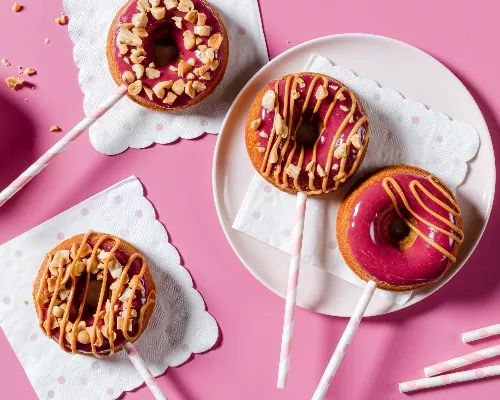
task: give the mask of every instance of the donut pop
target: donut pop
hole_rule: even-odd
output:
[[[293,231],[292,246],[278,377],[277,388],[285,388],[288,375],[295,308],[307,196],[324,194],[336,190],[351,176],[356,172],[366,152],[369,138],[368,122],[363,108],[352,91],[340,82],[325,75],[309,73],[288,75],[270,82],[259,92],[250,109],[246,127],[246,147],[254,167],[268,182],[284,192],[297,195],[297,211],[295,225]]]

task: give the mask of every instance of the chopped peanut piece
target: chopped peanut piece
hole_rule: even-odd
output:
[[[132,30],[133,33],[141,39],[148,37],[148,34],[145,28],[138,28],[134,27]]]
[[[202,13],[198,13],[197,25],[201,26],[205,25],[207,18],[206,14]]]
[[[200,76],[204,75],[210,68],[208,65],[205,65],[200,67],[194,70],[195,74],[199,75]]]
[[[170,19],[174,20],[175,24],[177,28],[182,29],[182,18],[180,17],[173,17]]]
[[[187,95],[192,98],[196,97],[195,96],[195,91],[193,87],[193,83],[192,81],[188,81],[186,85],[184,90]]]
[[[210,48],[208,48],[206,49],[201,51],[200,54],[200,58],[204,64],[209,64],[213,61],[214,61],[215,54],[214,49]]]
[[[270,111],[274,109],[275,105],[276,95],[274,91],[272,90],[268,90],[264,95],[262,99],[262,105],[266,110]]]
[[[352,144],[356,149],[360,149],[362,145],[360,137],[358,134],[354,134],[350,139]]]
[[[150,5],[148,1],[149,0],[137,0],[137,5],[139,9],[142,13],[146,13],[150,11]]]
[[[161,0],[149,0],[149,2],[153,8],[156,7],[158,7],[160,4]]]
[[[338,92],[335,97],[341,101],[347,100],[346,99],[346,98],[342,92]]]
[[[192,69],[192,66],[188,63],[183,60],[181,60],[178,65],[178,73],[179,77],[182,77],[188,72]]]
[[[206,90],[206,85],[201,82],[197,81],[194,81],[193,84],[193,88],[194,88],[196,92],[201,92],[205,90]]]
[[[75,264],[74,271],[76,276],[80,276],[86,269],[86,265],[82,262],[80,261]]]
[[[194,9],[194,5],[192,1],[190,0],[180,0],[177,9],[182,12],[188,12]]]
[[[137,80],[128,86],[128,93],[131,95],[137,95],[141,92],[143,87],[142,85],[142,81],[140,80],[141,79]]]
[[[32,75],[36,74],[36,70],[34,68],[28,67],[30,68],[27,68],[22,72],[26,75],[32,76]]]
[[[135,73],[137,79],[141,79],[143,77],[145,69],[143,65],[141,64],[134,64],[133,66],[132,64],[132,69]]]
[[[343,158],[347,156],[347,145],[344,143],[343,143],[337,147],[334,152],[334,157],[339,159]]]
[[[211,27],[206,25],[201,25],[203,26],[198,25],[194,27],[194,32],[196,35],[203,36],[207,37],[210,36],[211,31]]]
[[[169,70],[173,72],[177,72],[178,70],[178,68],[172,65],[170,67],[169,65]]]
[[[197,22],[198,18],[198,11],[194,10],[190,10],[185,16],[184,18],[185,20],[194,24]]]
[[[126,44],[132,46],[138,46],[142,45],[142,39],[135,34],[125,29],[121,29],[118,34],[117,39],[119,43]]]
[[[210,80],[211,78],[210,72],[207,72],[201,76],[200,77],[201,80]]]
[[[257,149],[260,153],[263,153],[267,150],[265,149],[267,148],[258,146]]]
[[[141,28],[146,27],[146,26],[148,22],[148,18],[146,14],[142,13],[138,13],[133,15],[132,20],[134,27]]]
[[[196,45],[201,45],[199,44],[203,43],[203,39],[199,37],[197,37],[196,40]]]
[[[166,11],[165,7],[155,7],[151,9],[151,13],[156,20],[161,20],[165,17],[166,13]]]
[[[56,132],[61,131],[61,128],[59,127],[60,126],[54,125],[50,127],[49,130],[51,132]]]
[[[328,93],[327,89],[323,86],[319,86],[316,92],[316,96],[317,100],[321,100],[325,99],[328,95]]]
[[[255,130],[258,129],[262,121],[260,118],[255,120],[250,123],[251,128]]]
[[[355,122],[354,117],[352,114],[349,119],[349,123],[354,123]]]
[[[180,80],[175,81],[172,87],[172,90],[175,94],[180,95],[184,92],[185,83],[182,79],[178,79]]]
[[[56,278],[48,278],[47,283],[48,284],[48,288],[49,292],[54,292],[56,285]]]
[[[215,71],[219,65],[219,61],[218,60],[214,60],[210,62],[209,65],[211,71]]]
[[[54,306],[52,310],[52,315],[56,317],[57,318],[61,318],[63,315],[63,310],[58,306]]]
[[[16,2],[15,2],[13,6],[12,7],[12,11],[15,12],[19,12],[23,7],[23,6]]]
[[[77,341],[82,344],[89,344],[90,342],[90,336],[88,332],[85,330],[83,330],[79,332],[77,336]]]
[[[219,49],[221,45],[223,40],[223,36],[219,33],[212,35],[208,41],[208,45],[212,48],[217,50],[218,49]]]
[[[156,79],[160,77],[160,71],[154,68],[150,67],[149,67],[147,68],[146,69],[146,76],[151,79]]]
[[[130,57],[130,61],[131,60],[133,64],[140,64],[144,61],[145,57],[143,56],[138,56],[134,54],[133,53]]]
[[[269,138],[269,136],[266,132],[262,131],[260,131],[259,134],[260,137],[265,138]]]
[[[194,48],[195,46],[195,35],[190,31],[188,30],[183,33],[184,41],[184,45],[187,50],[190,50]]]
[[[277,149],[275,148],[273,148],[270,153],[269,158],[269,162],[272,164],[276,163],[278,160],[278,156]]]
[[[299,77],[298,79],[297,77],[297,83],[298,83],[300,88],[304,88],[305,87],[305,83],[303,79]]]
[[[295,100],[299,98],[300,97],[300,93],[296,90],[292,90],[292,98]]]
[[[165,96],[165,89],[167,89],[167,90],[171,88],[173,84],[173,80],[168,80],[170,81],[165,81],[157,83],[152,89],[158,98],[163,99]]]
[[[153,99],[153,92],[149,87],[145,87],[145,85],[143,88],[148,98],[152,101]],[[120,275],[119,273],[118,277],[120,276],[122,271],[120,271]],[[116,269],[115,271],[117,271]],[[118,274],[117,272],[116,274]],[[113,276],[113,273],[112,274]]]
[[[326,173],[323,167],[319,164],[317,164],[317,169],[316,167],[317,172],[320,177],[325,177],[326,175]]]
[[[194,58],[189,58],[187,61],[189,65],[194,66],[196,62]]]
[[[128,49],[129,50],[127,45],[125,44],[120,44],[119,47],[119,51],[120,55],[124,55],[128,53]]]
[[[300,173],[301,169],[300,166],[291,164],[289,164],[285,171],[289,177],[294,178],[294,179],[298,177]]]
[[[185,77],[189,80],[193,80],[195,79],[195,75],[192,73],[190,73]]]
[[[8,87],[12,89],[17,89],[17,86],[19,86],[23,84],[24,83],[24,79],[15,77],[9,77],[5,79],[5,81]]]
[[[339,107],[342,111],[347,112],[349,111],[349,108],[343,105],[339,105],[341,106]]]
[[[0,61],[4,66],[10,66],[10,62],[4,58],[3,57]]]
[[[177,97],[178,96],[171,92],[168,92],[165,98],[164,97],[163,103],[169,104],[169,105],[173,104]]]
[[[68,17],[65,15],[61,15],[61,16],[55,19],[55,22],[60,25],[66,25],[68,22]]]
[[[45,44],[49,44],[50,43],[50,39],[49,38],[45,38],[44,42]]]

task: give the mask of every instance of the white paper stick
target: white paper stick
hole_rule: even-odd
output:
[[[500,334],[500,324],[496,324],[498,325],[494,325],[468,332],[462,333],[461,337],[463,342],[466,343],[472,342],[478,340]]]
[[[493,357],[500,355],[500,345],[497,345],[474,352],[440,363],[424,368],[425,377],[429,377],[441,374],[445,372],[465,366],[477,362]]]
[[[323,375],[319,384],[311,400],[321,400],[323,399],[338,368],[344,356],[347,346],[351,341],[368,306],[376,288],[376,283],[372,281],[369,281],[340,340]]]
[[[124,347],[128,355],[130,360],[150,390],[156,400],[167,400],[167,398],[157,383],[154,377],[151,373],[135,348],[131,343],[126,343]]]
[[[433,388],[447,385],[457,383],[470,381],[500,375],[500,364],[492,366],[444,375],[429,378],[425,378],[413,381],[404,382],[399,384],[399,389],[401,393],[405,393],[423,389]]]

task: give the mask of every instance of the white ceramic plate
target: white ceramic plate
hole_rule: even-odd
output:
[[[443,286],[464,264],[476,246],[485,228],[492,206],[496,178],[493,148],[486,123],[474,99],[457,77],[441,63],[421,50],[404,43],[384,37],[361,34],[345,34],[320,38],[295,47],[277,57],[259,71],[240,93],[228,113],[221,129],[216,148],[213,169],[214,198],[220,222],[228,240],[241,261],[258,280],[275,293],[284,298],[286,291],[289,255],[231,228],[255,172],[247,155],[244,138],[244,129],[248,110],[257,92],[272,79],[287,74],[302,71],[311,54],[316,53],[352,70],[359,75],[370,77],[381,85],[397,90],[405,97],[420,101],[429,107],[443,112],[451,118],[469,122],[478,131],[481,143],[478,155],[469,165],[469,172],[465,181],[458,189],[458,197],[464,216],[465,241],[456,264],[445,277],[435,284],[414,292],[410,300],[402,307],[377,297],[373,298],[367,311],[367,316],[378,315],[398,310],[419,302]],[[297,305],[318,312],[335,316],[350,316],[363,290],[303,261],[301,268]]]

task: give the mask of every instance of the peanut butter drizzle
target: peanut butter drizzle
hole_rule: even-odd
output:
[[[287,124],[289,133],[278,155],[278,160],[274,163],[269,162],[270,153],[277,152],[282,140],[282,136],[276,134],[274,123],[268,141],[260,171],[264,176],[268,177],[274,164],[277,164],[273,176],[278,187],[286,189],[289,185],[287,170],[293,159],[297,150],[297,142],[293,139],[293,146],[282,168],[282,163],[291,140],[295,137],[297,130],[302,122],[302,114],[307,110],[317,83],[319,79],[323,80],[322,86],[328,91],[329,79],[321,75],[317,75],[311,80],[297,125],[293,126],[295,100],[291,94],[297,89],[299,74],[288,76],[285,82],[285,89],[283,109],[283,119]],[[337,94],[347,92],[351,98],[351,109],[338,129],[331,143],[325,168],[326,175],[322,180],[322,188],[315,188],[314,179],[309,176],[308,185],[309,190],[303,190],[299,184],[299,176],[293,178],[293,184],[296,189],[307,194],[320,194],[334,190],[349,177],[354,173],[361,160],[360,151],[349,173],[345,174],[345,168],[348,156],[342,158],[340,167],[334,179],[336,185],[331,190],[327,188],[336,143],[357,109],[357,102],[353,93],[347,87],[342,87],[336,91],[332,102],[328,109],[323,122],[323,127],[314,145],[313,151],[311,172],[316,176],[317,154],[317,147],[326,128],[334,109],[338,102]],[[353,127],[346,142],[348,153],[351,145],[350,139],[366,121],[366,117],[362,116]],[[275,114],[280,112],[279,91],[280,80],[275,83],[274,91],[276,95]],[[302,170],[304,159],[304,147],[300,146],[300,153],[297,166]],[[318,99],[313,110],[313,114],[317,113],[321,106],[323,99]],[[362,145],[366,146],[366,137]]]
[[[458,243],[463,243],[463,231],[455,224],[433,211],[425,205],[415,188],[419,189],[433,202],[447,211],[455,217],[459,217],[461,213],[458,203],[443,188],[435,176],[431,175],[427,177],[431,184],[443,194],[450,202],[452,206],[452,208],[430,193],[421,183],[416,180],[410,181],[410,190],[420,206],[436,218],[447,225],[454,233],[445,230],[428,221],[416,213],[410,206],[408,201],[401,188],[395,179],[391,177],[387,177],[383,179],[383,186],[390,198],[399,217],[404,220],[408,227],[429,244],[453,262],[456,262],[456,257],[423,233],[414,225],[408,219],[404,218],[399,208],[397,198],[389,185],[392,185],[402,200],[406,208],[412,216],[426,225],[444,234]]]
[[[132,337],[128,335],[128,330],[132,301],[146,270],[146,263],[142,255],[135,253],[129,257],[127,264],[123,267],[119,280],[119,286],[113,293],[109,308],[108,321],[105,325],[108,329],[108,340],[110,344],[110,355],[114,353],[114,308],[122,292],[132,262],[139,257],[142,261],[141,272],[130,279],[132,284],[131,293],[127,301],[127,307],[123,311],[124,324],[122,331],[124,338],[129,341],[135,340],[142,330],[144,315],[151,303],[155,302],[156,296],[154,291],[150,292],[146,302],[142,305],[138,317],[138,325],[137,334]],[[62,280],[64,266],[62,257],[60,261],[55,289],[52,295],[45,320],[42,324],[47,336],[51,337],[52,321],[54,317],[52,311],[56,301],[62,284],[61,280],[65,283],[71,276],[72,284],[63,315],[60,324],[59,343],[62,349],[66,350],[64,343],[66,325],[69,320],[69,315],[76,287],[77,278],[73,267],[82,259],[81,253],[90,236],[94,232],[90,231],[85,234],[80,245],[75,258],[67,269]],[[104,358],[96,349],[96,339],[103,333],[97,334],[97,324],[102,315],[102,306],[107,289],[106,284],[110,261],[113,257],[115,252],[120,246],[121,242],[119,238],[111,235],[103,235],[95,244],[88,262],[86,270],[86,281],[82,298],[86,298],[91,275],[90,271],[96,259],[98,250],[103,242],[112,239],[115,243],[104,262],[103,279],[97,308],[94,317],[93,329],[90,335],[90,342],[93,355],[99,358]],[[40,284],[36,297],[39,320],[42,321],[44,312],[41,299],[41,295],[48,285],[47,278],[51,256],[47,254],[47,264],[44,270],[44,279]],[[84,300],[80,305],[77,316],[68,335],[72,354],[76,353],[78,326],[81,319],[85,303]],[[106,319],[106,309],[103,315]]]

